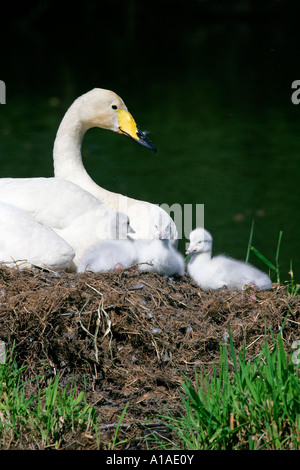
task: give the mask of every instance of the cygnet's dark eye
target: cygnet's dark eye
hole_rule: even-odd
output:
[[[111,105],[112,109],[116,110],[117,109],[117,105],[112,105],[112,107]]]

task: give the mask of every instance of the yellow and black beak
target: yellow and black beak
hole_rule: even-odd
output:
[[[132,139],[136,142],[146,147],[155,152],[156,152],[156,148],[150,141],[147,137],[145,132],[139,130],[131,114],[126,110],[118,109],[119,125],[119,133],[124,135]]]

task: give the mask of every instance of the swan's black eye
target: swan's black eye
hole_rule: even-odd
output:
[[[116,110],[117,109],[117,105],[112,105],[112,109]]]

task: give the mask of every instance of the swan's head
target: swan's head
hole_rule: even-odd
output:
[[[168,214],[162,211],[160,211],[153,216],[152,215],[151,222],[151,232],[154,237],[161,240],[169,239],[173,239],[174,238],[172,221],[168,215]]]
[[[190,234],[190,244],[187,250],[186,249],[186,254],[195,253],[200,253],[211,252],[212,250],[212,242],[213,240],[211,234],[203,228],[201,227],[194,229]]]
[[[130,138],[142,145],[156,152],[156,149],[147,137],[145,131],[140,131],[136,124],[134,119],[128,111],[126,106],[122,99],[112,91],[98,88],[96,88],[79,97],[74,103],[72,107],[76,108],[81,123],[85,125],[86,129],[93,127],[99,127],[117,132]]]
[[[126,213],[120,212],[116,212],[111,215],[109,235],[111,239],[127,239],[127,235],[130,233],[136,233],[130,225],[130,221],[129,218]]]

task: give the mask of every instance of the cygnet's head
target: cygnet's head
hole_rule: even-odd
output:
[[[76,99],[70,108],[70,112],[76,113],[81,123],[86,130],[93,127],[99,127],[117,132],[130,138],[142,145],[156,152],[156,150],[152,143],[148,139],[145,132],[139,130],[132,115],[128,111],[126,106],[122,99],[112,91],[98,88],[95,88]]]
[[[130,233],[136,233],[130,225],[130,221],[129,218],[126,213],[120,212],[116,212],[111,215],[110,222],[110,226],[109,235],[110,239],[127,239],[127,235]]]
[[[154,237],[161,240],[172,239],[174,238],[174,236],[172,228],[172,222],[169,217],[168,214],[162,211],[159,211],[159,212],[153,215],[151,219],[151,232]]]
[[[212,250],[212,242],[213,240],[211,234],[203,228],[201,227],[194,229],[190,234],[190,244],[187,250],[186,249],[186,254],[195,253],[200,253],[211,252]]]

